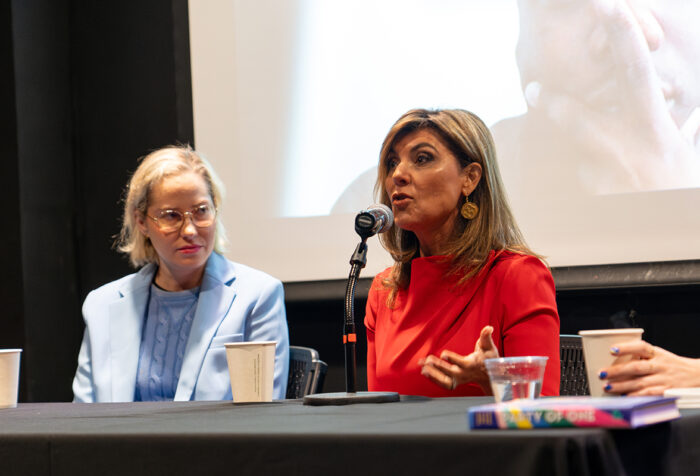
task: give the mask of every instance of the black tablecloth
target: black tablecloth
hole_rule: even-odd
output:
[[[191,402],[92,404],[51,403],[41,404],[21,404],[15,409],[0,410],[0,475],[178,475],[229,475],[262,474],[305,475],[369,475],[418,474],[422,475],[511,474],[553,475],[696,474],[700,473],[700,411],[686,411],[682,419],[636,430],[564,429],[469,431],[465,412],[469,406],[490,401],[486,398],[429,399],[403,396],[401,402],[313,408],[295,400],[262,404],[233,404],[229,402]]]

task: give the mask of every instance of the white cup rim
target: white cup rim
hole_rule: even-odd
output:
[[[641,328],[618,328],[616,329],[609,329],[587,330],[582,330],[577,333],[581,336],[590,336],[594,337],[599,336],[618,335],[633,334],[642,334],[645,330]]]
[[[22,351],[22,349],[0,349],[0,353],[21,353]]]
[[[247,342],[234,342],[224,343],[224,346],[228,348],[229,347],[256,346],[265,345],[271,345],[276,344],[276,341],[249,341]]]

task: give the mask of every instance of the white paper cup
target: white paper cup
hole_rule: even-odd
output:
[[[582,336],[584,357],[591,397],[599,397],[607,395],[603,390],[605,382],[599,378],[599,372],[603,367],[608,367],[614,363],[620,363],[631,360],[632,356],[627,356],[617,357],[611,354],[611,347],[619,343],[636,340],[640,340],[644,329],[636,328],[623,328],[619,329],[585,330],[578,332]]]
[[[21,349],[6,349],[0,351],[0,409],[5,408],[14,408],[17,406],[19,375]]]
[[[226,343],[225,345],[233,399],[233,403],[248,402],[272,402],[276,341],[260,341],[258,342],[246,342]]]

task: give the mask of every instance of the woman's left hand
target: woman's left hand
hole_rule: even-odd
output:
[[[461,355],[445,349],[438,357],[431,355],[418,361],[421,366],[421,374],[443,388],[454,390],[458,385],[469,382],[477,382],[488,396],[492,393],[484,362],[485,359],[500,357],[492,338],[493,328],[486,325],[481,331],[480,336],[476,343],[474,352],[468,355]]]

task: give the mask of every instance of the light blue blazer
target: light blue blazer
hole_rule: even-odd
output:
[[[224,344],[229,342],[250,341],[277,341],[276,350],[273,399],[285,399],[289,360],[289,343],[282,284],[278,280],[262,272],[231,261],[213,252],[207,263],[200,289],[199,299],[186,348],[174,399],[178,401],[195,400],[224,400],[232,398]],[[86,327],[78,359],[78,368],[73,382],[74,402],[128,402],[134,399],[140,347],[150,287],[157,265],[149,264],[136,273],[107,284],[91,292],[83,304],[83,315]]]

